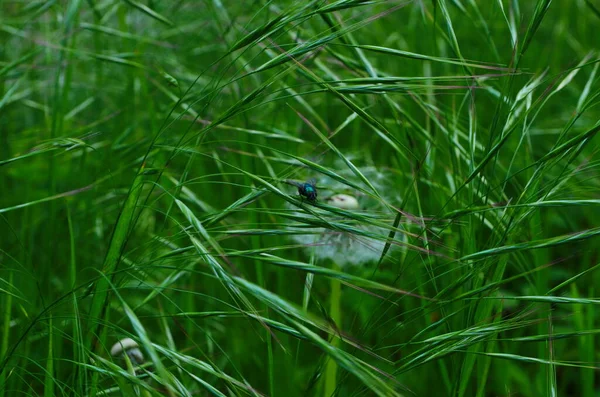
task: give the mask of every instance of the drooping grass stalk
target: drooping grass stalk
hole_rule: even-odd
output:
[[[54,353],[54,331],[52,315],[48,319],[48,349],[46,366],[45,370],[44,387],[44,397],[51,397],[55,395],[55,385],[54,360],[55,362]]]
[[[340,335],[343,328],[342,322],[341,303],[341,283],[336,277],[330,277],[330,298],[329,315],[334,327],[331,340],[331,345],[336,348],[340,346]],[[333,396],[336,392],[337,386],[337,380],[338,366],[336,361],[332,357],[328,357],[327,364],[325,370],[324,396],[327,397]],[[332,269],[336,271],[340,270],[340,266],[332,262]]]
[[[103,276],[99,280],[95,286],[95,293],[91,304],[90,315],[87,326],[87,340],[86,350],[90,352],[101,352],[102,345],[108,345],[105,340],[108,331],[106,327],[101,327],[100,319],[108,320],[109,316],[109,312],[107,302],[109,292],[110,282],[119,263],[121,258],[121,253],[127,240],[134,218],[136,206],[142,191],[144,176],[142,173],[144,166],[142,165],[140,172],[135,178],[133,182],[114,229],[107,254],[105,258],[102,270]],[[92,390],[96,391],[98,380],[98,372],[93,372],[92,379]]]
[[[273,344],[271,332],[272,332],[269,328],[265,328],[265,335],[267,346],[267,366],[268,370],[266,374],[268,377],[269,391],[271,396],[275,396],[274,367]],[[266,287],[265,267],[262,261],[255,260],[254,263],[256,268],[257,278],[259,285]],[[251,236],[252,249],[259,249],[262,247],[260,236]],[[259,213],[254,213],[249,217],[251,224],[259,224]],[[269,318],[268,307],[264,307],[267,310],[264,317]],[[260,206],[260,201],[258,203]]]
[[[4,360],[8,350],[11,327],[12,303],[13,297],[12,293],[4,293],[3,306],[4,314],[3,318],[2,337],[0,349],[0,359]],[[4,397],[6,388],[6,373],[9,368],[4,368],[0,373],[0,397]],[[10,286],[13,282],[13,271],[10,270],[7,281]]]

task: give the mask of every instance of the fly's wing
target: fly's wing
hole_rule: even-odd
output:
[[[303,185],[304,184],[291,180],[284,180],[284,182],[290,185],[298,187],[302,187]]]
[[[312,185],[312,186],[316,186],[316,182],[317,182],[315,178],[311,178],[306,182],[308,183]]]

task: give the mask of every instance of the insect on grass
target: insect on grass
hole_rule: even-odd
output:
[[[311,202],[315,202],[317,199],[316,179],[312,178],[305,182],[300,182],[289,180],[285,180],[284,182],[293,186],[297,186],[299,195],[304,198]]]

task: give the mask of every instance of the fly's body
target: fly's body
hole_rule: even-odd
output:
[[[298,193],[303,197],[307,199],[308,201],[313,202],[317,200],[317,196],[316,179],[311,179],[304,183],[288,180],[285,181],[285,182],[298,188]]]

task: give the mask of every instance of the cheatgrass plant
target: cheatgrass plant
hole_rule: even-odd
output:
[[[0,396],[371,396],[597,396],[597,362],[600,213],[599,141],[600,121],[600,56],[597,37],[600,7],[591,0],[407,0],[209,1],[99,0],[39,1],[13,0],[0,2]],[[284,181],[304,181],[317,178],[318,200],[308,200]],[[137,351],[121,354],[112,347],[125,340]],[[340,197],[357,200],[343,206]]]

